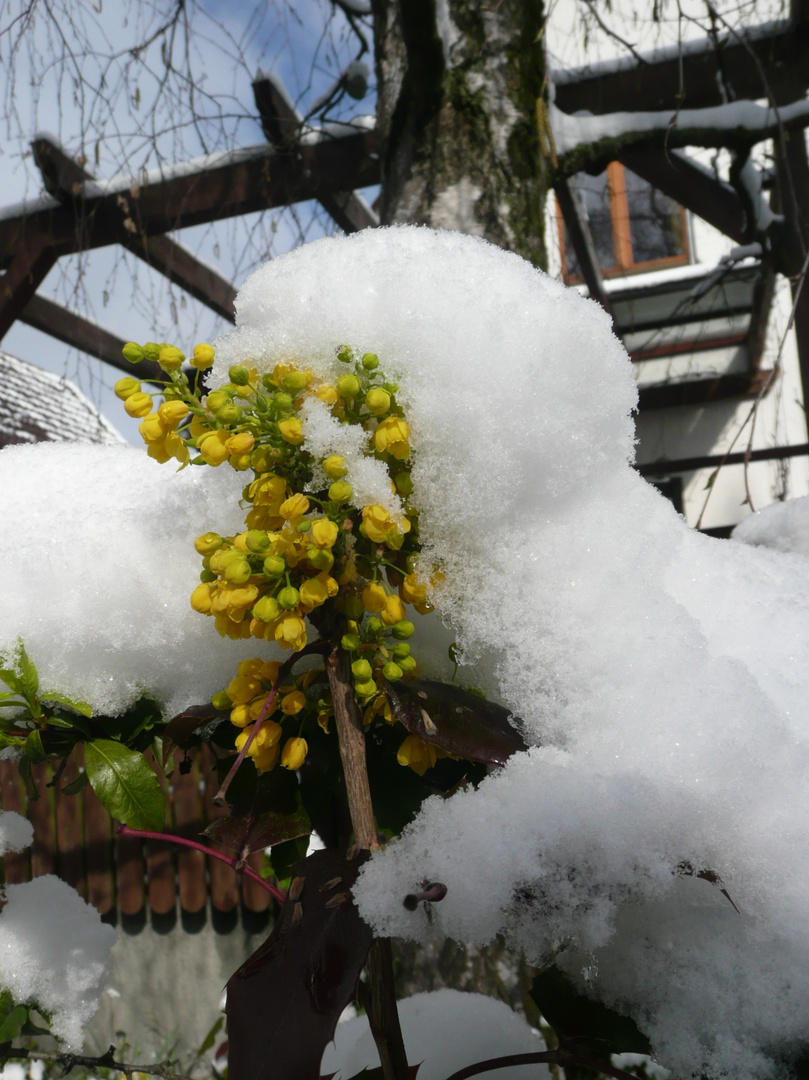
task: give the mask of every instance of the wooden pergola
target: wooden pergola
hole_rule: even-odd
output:
[[[319,131],[306,129],[283,87],[271,76],[261,76],[253,85],[256,107],[268,142],[179,164],[135,177],[96,180],[49,137],[36,138],[32,147],[48,193],[33,203],[0,211],[0,267],[5,271],[0,292],[0,340],[17,319],[116,367],[133,370],[121,357],[122,339],[94,322],[36,293],[59,256],[120,244],[225,319],[233,320],[234,286],[167,234],[179,229],[309,200],[317,200],[347,233],[379,224],[375,213],[355,191],[381,182],[379,155],[372,126],[359,126]],[[745,35],[695,43],[637,59],[554,74],[555,106],[571,114],[583,108],[598,114],[643,107],[660,109],[682,100],[691,108],[722,104],[717,72],[738,99],[761,97],[764,84],[772,101],[784,103],[803,96],[809,84],[809,22],[803,0],[794,0],[792,19],[749,30]],[[618,152],[617,158],[629,169],[740,244],[748,238],[743,201],[737,191],[681,152],[660,150]],[[759,363],[776,273],[795,276],[795,264],[774,253],[762,262],[762,283],[753,296],[748,341],[748,373],[659,386],[641,402],[642,409],[756,397],[766,376]],[[572,184],[561,178],[554,188],[590,294],[612,314],[617,333],[623,332],[603,283],[588,226]],[[781,210],[794,234],[809,242],[809,169],[804,138],[792,138],[778,151],[776,183],[794,196]],[[803,386],[809,388],[809,287],[800,293],[795,320]],[[158,369],[144,360],[138,373],[145,379],[161,377]],[[784,448],[772,448],[770,457],[784,456]],[[661,471],[670,471],[672,463],[661,463]]]

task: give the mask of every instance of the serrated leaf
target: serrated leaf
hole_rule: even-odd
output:
[[[251,852],[309,835],[311,831],[310,820],[302,805],[296,776],[288,771],[278,769],[261,776],[250,798],[235,805],[228,815],[215,821],[205,829],[203,835],[236,852],[238,858],[236,869],[240,868]]]
[[[18,694],[23,694],[23,687],[21,681],[12,669],[0,669],[0,679],[8,686],[10,690]]]
[[[90,783],[96,795],[113,818],[134,828],[161,831],[165,820],[165,798],[156,775],[141,754],[111,740],[95,740],[85,744],[85,768]]]
[[[89,704],[81,700],[71,698],[67,696],[51,691],[43,692],[40,696],[40,701],[54,702],[63,705],[88,718],[92,718],[93,714],[93,710]]]
[[[632,1019],[581,993],[565,973],[552,965],[540,972],[535,978],[529,993],[545,1019],[554,1030],[561,1046],[567,1049],[589,1050],[596,1054],[636,1053],[649,1055],[653,1052],[650,1043]]]
[[[426,680],[398,680],[394,683],[383,680],[382,684],[389,701],[394,718],[425,742],[435,745],[453,755],[485,764],[503,765],[514,752],[526,749],[526,743],[510,721],[511,713],[507,709],[460,688],[439,682]]]
[[[28,1018],[29,1011],[28,1007],[21,1005],[16,1005],[3,1019],[0,1025],[0,1044],[9,1042],[18,1036],[22,1030]]]
[[[23,643],[22,639],[18,639],[15,660],[16,667],[19,675],[22,691],[30,703],[35,699],[39,686],[39,681],[37,669],[27,652]]]
[[[229,1080],[305,1080],[317,1078],[324,1049],[333,1036],[340,1013],[355,996],[357,983],[372,942],[372,931],[359,917],[350,894],[360,867],[369,855],[361,851],[352,861],[334,850],[321,850],[294,866],[293,884],[269,938],[228,981],[227,990]]]

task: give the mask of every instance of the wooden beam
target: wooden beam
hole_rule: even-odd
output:
[[[25,245],[25,235],[42,230],[48,237],[56,256],[128,241],[130,233],[150,237],[183,228],[311,199],[320,199],[321,195],[379,183],[380,171],[373,130],[362,130],[300,146],[297,161],[265,145],[215,155],[167,169],[162,177],[156,171],[145,177],[131,177],[94,185],[98,193],[81,196],[79,217],[69,208],[44,200],[30,210],[0,218],[0,266],[7,266],[16,251]]]
[[[648,54],[640,63],[635,59],[555,73],[555,105],[571,115],[582,109],[597,115],[617,111],[635,111],[641,102],[645,110],[671,109],[681,107],[694,108],[722,104],[719,64],[715,45],[707,39],[696,43],[686,43]],[[742,40],[724,35],[721,47],[721,71],[736,100],[766,98],[767,92],[750,49],[758,59],[770,89],[774,90],[795,78],[804,89],[809,85],[809,24],[783,21],[743,31]]]
[[[634,465],[635,469],[643,476],[658,476],[710,468],[714,469],[722,465],[732,465],[743,464],[746,458],[751,462],[775,460],[781,460],[797,456],[809,456],[809,443],[752,450],[748,456],[744,451],[725,454],[717,454],[697,457],[667,460]]]
[[[97,358],[131,375],[150,382],[163,382],[166,378],[165,374],[156,363],[145,360],[135,365],[128,362],[121,354],[125,341],[104,328],[73,311],[39,295],[33,295],[19,316],[20,321],[68,345]]]
[[[618,335],[617,325],[609,296],[605,288],[588,220],[578,191],[574,182],[566,178],[558,179],[555,188],[555,192],[570,239],[591,298],[597,301],[605,310],[612,321],[614,332]]]
[[[145,237],[124,228],[122,240],[125,247],[192,296],[199,300],[231,323],[235,320],[234,304],[237,289],[213,269],[200,261],[186,248],[165,236]],[[40,135],[31,144],[35,160],[42,174],[46,190],[61,202],[79,209],[87,182],[93,182],[93,176],[70,156],[50,136]],[[125,213],[120,209],[122,220]]]
[[[56,253],[50,245],[48,233],[35,226],[21,231],[20,246],[13,254],[8,268],[0,281],[0,341],[22,312],[56,261]]]
[[[629,169],[686,208],[740,244],[745,243],[745,213],[739,196],[730,185],[717,179],[705,168],[690,159],[685,153],[675,150],[667,151],[661,150],[626,151],[618,159]]]
[[[261,76],[253,82],[254,99],[261,118],[262,128],[268,140],[276,149],[295,156],[304,125],[303,118],[288,95],[280,79],[272,73]],[[319,196],[320,203],[344,232],[351,233],[379,225],[379,217],[363,198],[352,190],[324,193]]]
[[[640,388],[638,411],[642,412],[671,407],[706,404],[721,400],[754,398],[760,393],[772,372],[764,370],[749,373],[725,375],[712,378],[667,383]]]

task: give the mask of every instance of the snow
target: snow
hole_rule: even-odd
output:
[[[519,258],[471,237],[403,227],[320,241],[274,261],[250,277],[239,294],[237,327],[220,341],[215,375],[224,380],[228,365],[248,357],[262,370],[293,356],[321,375],[336,373],[334,350],[343,343],[378,353],[387,374],[398,382],[416,447],[413,470],[426,569],[439,564],[446,575],[430,625],[441,644],[425,665],[449,678],[445,640],[459,641],[466,665],[461,676],[511,706],[532,748],[473,790],[428,800],[414,824],[366,867],[355,892],[361,911],[378,932],[426,940],[433,933],[482,944],[501,932],[534,963],[556,962],[590,994],[633,1014],[651,1039],[659,1061],[677,1073],[758,1077],[778,1072],[777,1056],[809,1029],[809,903],[806,887],[809,749],[805,708],[809,654],[809,591],[804,567],[793,557],[696,535],[632,468],[634,387],[630,364],[600,308],[534,270]],[[428,917],[405,909],[401,900],[424,878],[445,882],[449,893]],[[735,907],[702,872],[719,876]]]
[[[97,713],[119,714],[144,694],[152,695],[170,715],[191,704],[204,702],[229,682],[237,661],[255,653],[255,644],[220,640],[211,622],[192,611],[188,598],[199,580],[200,559],[193,546],[194,537],[211,529],[230,535],[243,529],[243,513],[238,504],[244,477],[228,468],[218,470],[189,468],[178,474],[171,466],[160,466],[139,449],[51,443],[8,447],[0,451],[0,479],[4,508],[0,537],[0,654],[9,659],[20,636],[39,671],[41,686],[88,702]]]
[[[733,532],[733,539],[746,544],[809,557],[809,496],[788,501],[775,503],[753,514],[737,526]]]
[[[493,1057],[545,1051],[546,1047],[536,1033],[503,1002],[482,995],[444,989],[433,992],[418,994],[399,1002],[399,1012],[404,1042],[408,1052],[408,1065],[422,1063],[418,1071],[418,1080],[442,1080],[464,1067]],[[338,1073],[336,1080],[355,1076],[364,1069],[380,1068],[380,1061],[366,1015],[338,1024],[334,1042],[327,1047],[322,1060],[321,1074]],[[549,1077],[547,1066],[535,1064],[494,1070],[485,1074],[495,1080],[525,1080]]]
[[[4,904],[0,905],[0,989],[9,990],[17,1004],[37,1004],[51,1014],[51,1030],[72,1049],[81,1048],[83,1028],[96,1012],[98,998],[108,978],[108,955],[115,938],[115,931],[102,923],[98,913],[81,899],[74,889],[51,874],[23,884],[5,886],[3,893]],[[27,846],[33,838],[32,825],[15,813],[0,811],[0,854]]]
[[[483,944],[501,932],[531,963],[557,963],[588,993],[632,1014],[651,1039],[658,1060],[677,1074],[752,1080],[782,1073],[780,1058],[809,1031],[809,893],[807,889],[809,597],[805,557],[697,535],[632,468],[636,391],[630,363],[601,307],[536,271],[523,260],[473,237],[402,226],[319,241],[272,262],[249,277],[237,300],[237,326],[219,342],[214,378],[224,381],[231,363],[248,361],[263,371],[291,358],[322,376],[338,375],[337,346],[377,352],[412,425],[413,477],[423,545],[421,569],[442,568],[435,609],[411,643],[426,672],[451,677],[445,646],[457,640],[463,656],[460,678],[507,704],[520,719],[529,748],[473,790],[428,800],[409,829],[368,863],[355,890],[361,912],[378,932],[425,940],[433,934]],[[21,634],[48,684],[114,712],[146,690],[174,708],[201,699],[227,682],[240,646],[222,640],[187,605],[199,568],[191,542],[200,531],[239,529],[241,477],[225,469],[171,471],[132,449],[37,446],[0,452],[5,514],[0,579],[1,652]],[[425,878],[446,883],[448,894],[428,915],[401,902]],[[334,439],[351,459],[351,443],[314,407],[303,430],[318,447]]]

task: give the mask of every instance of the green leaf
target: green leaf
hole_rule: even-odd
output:
[[[197,1058],[201,1057],[209,1050],[213,1047],[217,1036],[222,1028],[224,1023],[224,1016],[220,1016],[211,1028],[205,1037],[197,1052]]]
[[[159,831],[163,829],[165,818],[165,798],[156,775],[141,754],[110,740],[99,739],[85,744],[85,767],[89,781],[95,793],[112,817],[133,828]]]
[[[651,1055],[652,1049],[648,1040],[632,1019],[586,996],[578,990],[568,976],[552,965],[540,972],[535,978],[529,993],[544,1017],[554,1030],[561,1046],[571,1050],[590,1051],[596,1055],[628,1053]]]
[[[71,796],[79,794],[89,783],[87,772],[82,772],[76,779],[66,785],[61,789],[61,793]]]
[[[0,679],[5,682],[9,689],[18,694],[23,694],[23,687],[21,682],[15,673],[15,672],[9,669],[0,669]]]
[[[9,1042],[19,1035],[28,1018],[29,1009],[25,1006],[21,1005],[16,1005],[4,1018],[0,1026],[0,1044]]]
[[[89,704],[81,700],[71,698],[53,691],[43,692],[40,696],[40,701],[54,702],[61,704],[75,711],[88,718],[93,717],[93,710]]]
[[[15,659],[17,671],[19,675],[22,691],[29,702],[33,702],[36,697],[39,686],[39,680],[36,667],[26,651],[22,639],[18,639]]]
[[[38,763],[44,761],[47,756],[43,746],[41,734],[39,730],[32,730],[26,739],[24,746],[24,752],[27,758],[33,763]]]

